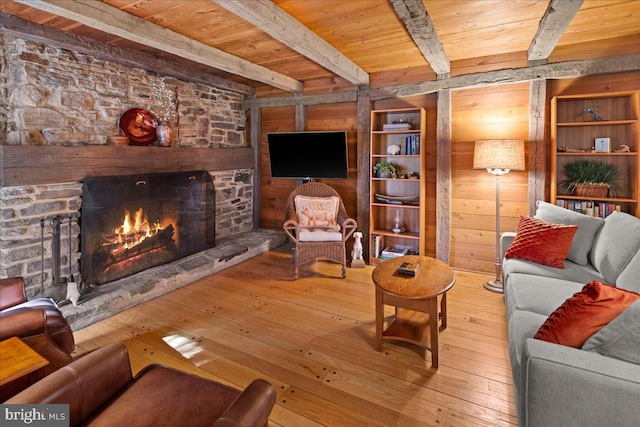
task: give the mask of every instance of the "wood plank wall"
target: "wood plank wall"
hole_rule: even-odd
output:
[[[518,138],[528,141],[529,82],[452,91],[452,184],[451,265],[457,268],[493,273],[495,266],[495,178],[484,170],[472,170],[474,140],[484,138]],[[295,126],[295,112],[293,107],[262,109],[262,173],[260,227],[281,229],[286,199],[296,183],[290,180],[271,180],[269,173],[266,140],[266,133],[276,131],[293,131]],[[356,217],[356,127],[357,112],[355,103],[309,107],[307,111],[308,130],[348,130],[350,175],[349,180],[331,180],[327,183],[335,187],[343,197],[349,213]],[[436,94],[375,102],[373,109],[402,108],[410,106],[424,107],[427,111],[427,145],[428,160],[427,193],[427,255],[435,256],[435,240]],[[547,88],[545,139],[547,156],[546,163],[547,177],[549,166],[549,101],[554,95],[631,90],[640,90],[640,72],[625,73],[548,81]],[[514,231],[520,216],[528,214],[528,192],[527,171],[511,173],[501,178],[501,231]],[[406,77],[393,75],[384,77],[398,84]],[[548,200],[548,184],[546,194]]]
[[[262,146],[261,179],[261,200],[260,227],[272,229],[281,229],[284,221],[284,215],[287,198],[292,190],[302,182],[298,180],[284,179],[272,179],[270,175],[267,140],[267,132],[287,132],[295,130],[295,107],[262,108],[262,135],[261,142]],[[347,131],[348,147],[349,179],[318,180],[329,185],[338,191],[342,198],[348,213],[355,219],[357,214],[356,204],[357,154],[356,134],[357,128],[357,107],[355,103],[342,103],[344,104],[308,106],[307,111],[307,123],[306,130],[313,131]]]
[[[513,84],[452,91],[452,193],[451,254],[450,261],[453,266],[460,268],[479,271],[495,271],[495,214],[496,178],[485,170],[472,170],[474,141],[480,139],[528,139],[528,100],[529,94],[528,83]],[[501,177],[501,231],[515,230],[519,217],[528,213],[528,178],[526,172],[513,172]]]

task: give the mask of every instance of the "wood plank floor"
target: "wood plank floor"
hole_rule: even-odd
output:
[[[382,354],[375,350],[374,287],[371,280],[372,267],[348,270],[346,279],[340,279],[340,265],[317,261],[301,268],[301,278],[293,282],[290,256],[279,248],[76,332],[76,356],[111,342],[123,342],[128,348],[134,373],[149,363],[158,362],[242,388],[258,377],[268,380],[277,388],[278,399],[270,419],[270,426],[505,426],[517,424],[507,342],[507,323],[502,295],[483,290],[482,285],[490,276],[457,270],[457,282],[448,295],[448,328],[441,332],[439,370],[430,367],[430,353],[409,344],[386,342]],[[391,316],[393,308],[387,307],[385,314]]]

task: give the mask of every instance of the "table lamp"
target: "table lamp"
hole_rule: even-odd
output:
[[[495,175],[496,181],[496,258],[495,262],[496,274],[496,278],[485,283],[484,287],[490,291],[502,293],[503,289],[501,274],[500,231],[500,176],[508,173],[511,171],[521,171],[525,170],[524,148],[524,141],[513,139],[487,139],[475,141],[473,165],[473,169],[485,169],[490,173]]]

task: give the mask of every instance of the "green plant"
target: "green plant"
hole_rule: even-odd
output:
[[[387,175],[392,178],[397,178],[397,167],[392,164],[388,162],[379,162],[374,165],[374,172],[378,177],[382,176]]]
[[[620,170],[613,164],[588,160],[580,160],[564,165],[564,173],[566,177],[561,183],[566,186],[569,191],[573,192],[579,184],[603,184],[607,186],[612,196],[614,196],[623,190],[623,187],[617,182],[620,176]]]

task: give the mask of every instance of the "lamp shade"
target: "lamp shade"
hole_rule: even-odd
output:
[[[514,171],[525,171],[524,140],[508,139],[486,139],[475,141],[473,165],[473,169],[508,169]]]

